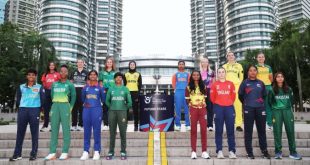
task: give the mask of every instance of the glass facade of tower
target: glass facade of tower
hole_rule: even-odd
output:
[[[306,18],[310,19],[310,1],[308,0],[278,0],[278,15],[280,20],[284,20],[285,19],[289,21],[295,22],[304,18],[305,20]]]
[[[0,3],[0,24],[4,22],[5,8],[5,7],[7,0],[1,0]]]

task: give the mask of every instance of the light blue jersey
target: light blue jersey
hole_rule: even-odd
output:
[[[20,85],[19,89],[17,92],[17,106],[19,107],[30,108],[34,108],[41,107],[43,103],[44,97],[44,90],[41,84],[36,84],[31,87],[27,86],[27,84],[23,84],[21,85]]]

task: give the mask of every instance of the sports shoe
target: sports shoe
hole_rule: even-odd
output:
[[[50,153],[49,155],[45,157],[45,160],[55,160],[56,158],[56,154],[54,153]]]
[[[126,160],[127,158],[127,157],[126,153],[121,152],[121,160]]]
[[[296,153],[292,154],[291,155],[290,153],[289,158],[296,160],[301,160],[302,158],[302,156],[300,154]]]
[[[213,127],[208,127],[208,131],[210,131],[210,132],[214,131]]]
[[[134,132],[135,132],[139,131],[139,127],[138,126],[134,126]]]
[[[40,130],[40,132],[49,132],[50,131],[48,127],[42,127]]]
[[[85,150],[80,158],[80,160],[85,160],[89,159],[89,153],[86,151]]]
[[[186,126],[186,131],[190,131],[191,129],[191,127],[190,126]]]
[[[261,156],[265,159],[270,159],[271,158],[267,150],[266,150],[262,152],[263,155]]]
[[[253,154],[253,153],[249,154],[247,156],[248,159],[255,159],[254,155]]]
[[[114,154],[110,153],[108,153],[108,157],[107,155],[106,160],[112,160],[114,156]]]
[[[210,158],[209,154],[205,151],[204,151],[201,156],[202,158],[206,159],[210,159]]]
[[[83,127],[79,126],[78,125],[76,130],[79,131],[84,131]]]
[[[244,132],[243,131],[242,127],[238,126],[237,128],[236,126],[236,131],[240,132]]]
[[[222,150],[218,151],[217,156],[218,159],[224,159],[225,158],[222,151],[220,151]]]
[[[273,129],[273,127],[268,125],[267,128],[268,131],[272,131]]]
[[[230,151],[229,154],[229,159],[237,159],[237,158],[236,154],[232,151]]]
[[[282,152],[277,152],[279,153],[275,153],[275,159],[282,159]]]
[[[105,125],[102,127],[102,131],[108,131],[109,129],[109,127]]]
[[[197,159],[197,155],[196,152],[193,151],[191,154],[191,159]]]
[[[20,156],[13,155],[10,159],[9,157],[9,161],[14,161],[21,160],[23,158]]]
[[[99,160],[100,159],[100,155],[99,151],[95,151],[93,156],[93,160]]]
[[[175,131],[180,131],[181,130],[181,126],[175,126]]]
[[[33,155],[30,155],[29,161],[33,161],[36,160],[37,157],[36,154],[31,154]]]
[[[70,131],[77,131],[77,126],[71,126]]]
[[[59,156],[59,160],[65,160],[69,158],[68,155],[68,153],[62,153],[60,157]]]

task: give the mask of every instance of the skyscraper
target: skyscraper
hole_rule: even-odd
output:
[[[295,22],[303,18],[307,18],[310,19],[310,1],[308,0],[278,0],[278,14],[280,21],[285,19],[289,21]]]
[[[1,0],[0,3],[0,24],[4,22],[5,8],[5,7],[7,0]]]

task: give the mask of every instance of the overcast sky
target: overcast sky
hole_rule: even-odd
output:
[[[164,54],[168,56],[191,55],[191,40],[190,17],[190,0],[123,0],[123,30],[122,51],[122,55],[125,56],[142,55],[142,56],[154,54]]]

